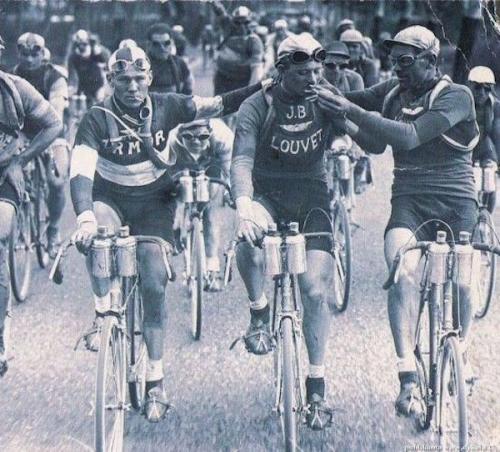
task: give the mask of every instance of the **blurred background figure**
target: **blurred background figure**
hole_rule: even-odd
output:
[[[187,45],[188,43],[187,39],[184,34],[184,27],[181,25],[174,25],[172,28],[172,36],[176,49],[176,55],[180,57],[185,57]]]
[[[209,63],[213,60],[218,42],[217,36],[211,24],[206,24],[201,34],[201,46],[203,62],[203,68],[205,69]]]
[[[377,67],[375,61],[367,56],[363,47],[366,45],[365,37],[358,31],[353,29],[349,29],[340,34],[340,39],[348,48],[350,56],[349,68],[360,74],[364,82],[366,88],[370,87],[379,82],[379,79]]]
[[[338,40],[340,39],[340,36],[344,31],[349,30],[354,30],[355,26],[354,21],[348,18],[345,18],[338,23],[335,29],[335,39]]]
[[[270,58],[266,59],[265,67],[264,72],[267,76],[274,74],[274,63],[277,58],[277,52],[278,48],[282,41],[288,37],[291,33],[288,29],[288,22],[284,19],[279,19],[274,22],[273,27],[273,32],[268,36],[265,48],[268,55],[272,55],[272,59]]]

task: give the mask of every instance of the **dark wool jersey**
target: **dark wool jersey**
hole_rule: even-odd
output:
[[[94,97],[97,92],[105,83],[103,72],[99,65],[106,64],[109,58],[109,54],[107,50],[103,49],[101,53],[97,55],[93,54],[88,58],[84,58],[74,52],[69,58],[68,65],[68,69],[74,68],[78,76],[78,91],[89,97]]]
[[[150,57],[152,67],[153,79],[150,89],[151,92],[157,92],[162,93],[173,92],[185,94],[191,94],[186,88],[186,82],[190,75],[189,69],[185,61],[180,57],[176,55],[172,55],[166,60],[161,60]]]

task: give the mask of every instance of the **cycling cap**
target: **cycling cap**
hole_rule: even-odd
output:
[[[76,43],[90,43],[90,36],[88,32],[86,30],[80,29],[73,35],[73,41]]]
[[[149,60],[144,50],[137,46],[133,47],[124,47],[115,51],[111,56],[108,62],[108,70],[111,72],[122,72],[132,65],[138,70],[149,71],[151,67]]]
[[[393,39],[384,40],[384,45],[389,48],[396,44],[406,45],[425,51],[429,51],[432,55],[438,56],[440,51],[440,42],[433,32],[423,26],[415,25],[406,28],[397,33]]]
[[[180,132],[191,129],[197,127],[208,127],[210,130],[211,128],[209,119],[199,119],[201,120],[197,120],[187,123],[183,123],[179,125],[179,132]]]
[[[34,33],[28,32],[23,34],[18,38],[17,45],[20,46],[30,48],[38,47],[42,50],[45,46],[45,41],[43,37]]]
[[[184,29],[182,25],[175,25],[172,27],[172,31],[180,34],[184,32]]]
[[[338,41],[333,41],[328,47],[326,50],[327,56],[327,60],[330,55],[334,57],[341,57],[347,59],[351,58],[350,57],[350,56],[348,48],[344,42]]]
[[[361,43],[365,40],[364,39],[363,35],[357,30],[352,29],[348,29],[343,32],[340,36],[340,41],[344,42],[353,43]]]
[[[279,19],[274,22],[274,29],[287,29],[288,27],[287,21],[283,19]]]
[[[354,27],[354,22],[350,19],[347,18],[342,20],[337,24],[336,30],[339,30],[340,28],[347,27]]]
[[[305,15],[304,15],[299,18],[299,23],[304,24],[310,24],[311,22],[311,18],[309,16]]]
[[[246,20],[250,21],[251,11],[250,9],[244,6],[240,6],[235,9],[232,13],[232,17],[237,20],[240,21]]]
[[[482,84],[495,84],[495,77],[493,71],[489,67],[483,66],[476,66],[470,70],[468,78],[469,81]]]
[[[298,51],[304,52],[311,55],[315,51],[322,48],[321,44],[308,33],[303,33],[299,35],[292,34],[282,41],[278,48],[278,59]]]
[[[137,44],[135,40],[131,39],[123,39],[119,44],[118,49],[124,48],[126,47],[130,48],[133,47],[137,47]]]

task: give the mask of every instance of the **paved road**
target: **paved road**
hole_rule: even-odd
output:
[[[275,451],[281,447],[281,436],[277,420],[272,413],[272,358],[251,356],[239,347],[230,353],[228,346],[247,327],[247,309],[241,279],[237,276],[231,286],[224,293],[208,295],[204,313],[205,322],[202,341],[193,343],[189,334],[190,317],[184,289],[178,281],[168,289],[169,325],[165,350],[167,391],[176,409],[162,424],[152,426],[134,413],[127,417],[126,451]],[[0,383],[0,449],[8,452],[54,451],[75,452],[91,450],[93,442],[92,398],[97,355],[82,350],[72,351],[77,337],[92,321],[93,306],[82,258],[74,252],[67,260],[65,283],[62,287],[50,284],[44,271],[35,271],[31,296],[24,304],[15,306],[13,328],[14,356],[9,372]],[[377,450],[400,451],[413,446],[431,445],[435,438],[430,434],[417,434],[408,422],[395,416],[393,406],[398,386],[392,342],[386,312],[386,298],[381,286],[386,274],[382,251],[382,235],[389,212],[389,194],[391,178],[391,157],[387,155],[374,158],[376,185],[359,200],[356,217],[362,227],[354,236],[354,279],[351,304],[346,314],[335,317],[330,337],[326,375],[330,402],[336,409],[334,426],[325,432],[315,433],[303,430],[300,447],[305,451],[368,451]],[[474,445],[500,447],[500,388],[498,384],[500,339],[498,335],[500,300],[495,299],[488,317],[474,326],[470,360],[482,379],[469,402]],[[231,237],[234,217],[232,211],[224,210],[225,238]],[[208,74],[202,74],[198,64],[199,92],[207,92]],[[65,229],[69,234],[75,218],[68,209],[65,219]],[[179,271],[181,262],[178,258],[174,264]]]

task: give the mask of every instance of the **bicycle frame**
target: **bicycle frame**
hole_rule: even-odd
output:
[[[328,184],[331,191],[331,201],[333,205],[341,201],[345,204],[346,208],[350,215],[352,210],[356,204],[356,197],[354,187],[354,168],[355,166],[347,150],[342,149],[342,150],[335,152],[331,152],[326,155],[326,164],[328,176]],[[343,163],[340,158],[343,157],[349,159],[349,166],[348,170],[349,174],[349,178],[342,178],[340,172],[340,167]]]

